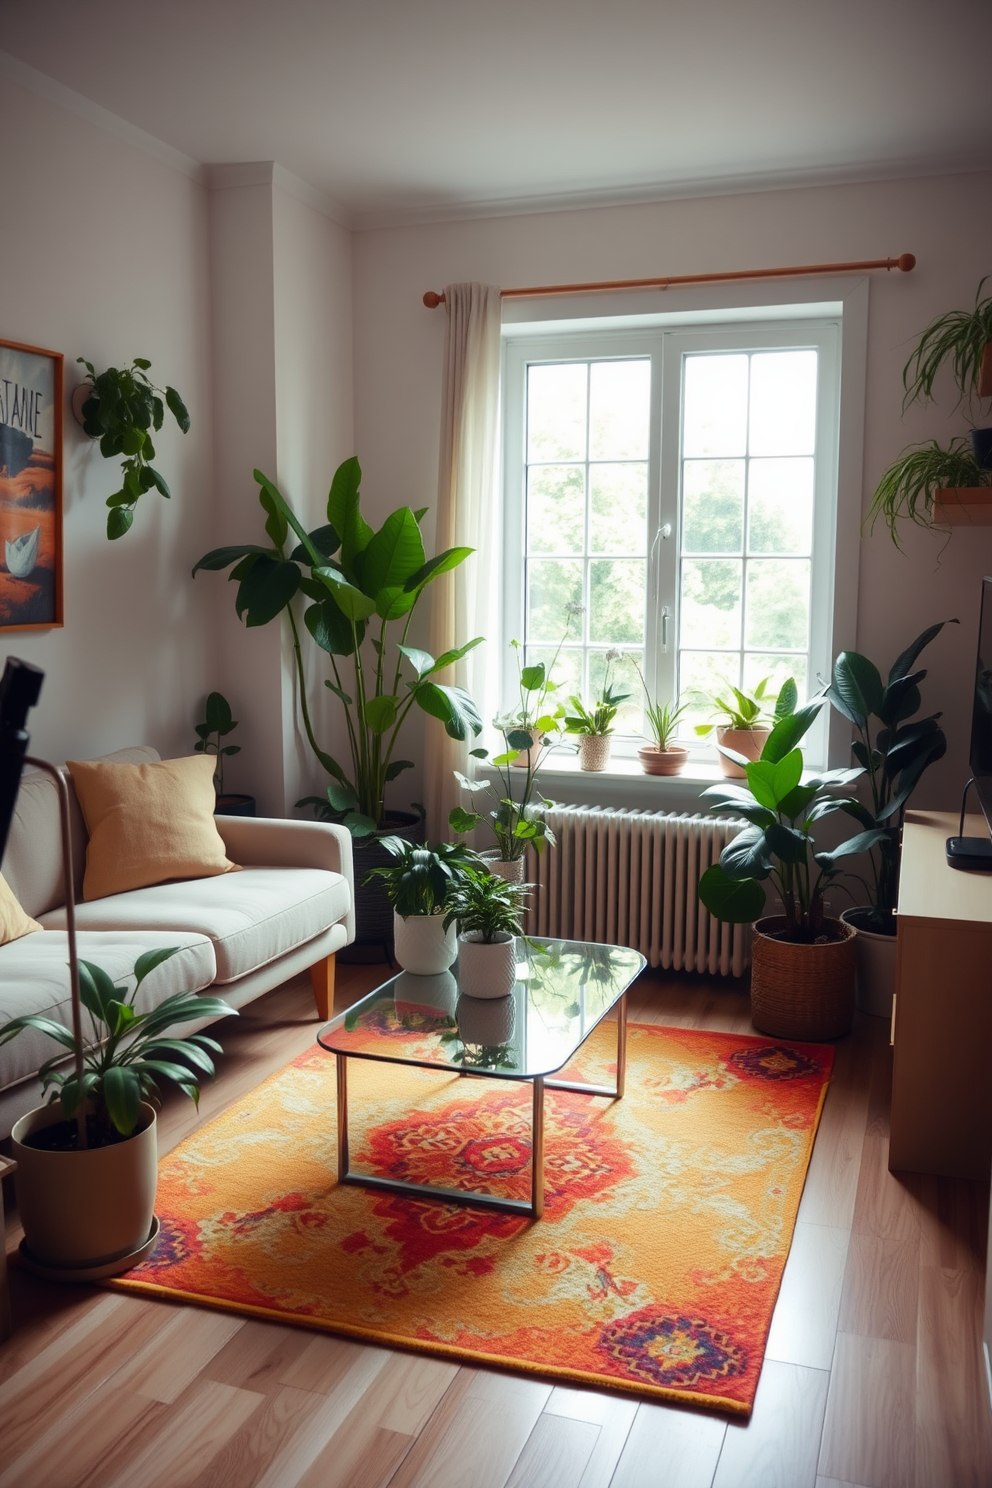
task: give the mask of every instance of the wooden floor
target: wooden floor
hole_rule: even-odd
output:
[[[746,1426],[706,1412],[665,1407],[415,1356],[207,1310],[43,1283],[14,1274],[15,1337],[0,1349],[0,1488],[411,1488],[843,1488],[988,1488],[992,1483],[992,1418],[979,1358],[988,1189],[981,1185],[887,1172],[890,1053],[882,1021],[866,1019],[840,1044],[752,1417]],[[168,1098],[160,1123],[163,1151],[309,1045],[316,1031],[308,987],[299,979],[254,1004],[221,1035],[227,1052],[219,1080],[205,1090],[199,1117],[182,1097]],[[746,994],[731,983],[647,974],[631,990],[632,1019],[750,1032]],[[381,968],[340,968],[339,1007],[381,980]],[[8,1249],[20,1239],[15,1215],[8,1224]]]

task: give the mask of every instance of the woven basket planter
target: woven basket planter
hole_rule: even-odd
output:
[[[602,735],[579,735],[578,744],[578,757],[580,769],[584,771],[597,772],[605,770],[610,758],[612,736],[608,734]]]
[[[784,916],[765,917],[755,924],[752,943],[751,996],[752,1021],[758,1030],[777,1038],[817,1041],[837,1038],[851,1031],[855,1008],[856,956],[856,931],[839,920],[827,919],[824,926],[840,938],[821,944],[803,944],[775,939],[775,932],[786,927]]]

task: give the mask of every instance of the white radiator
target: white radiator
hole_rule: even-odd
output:
[[[743,821],[585,806],[563,806],[548,811],[547,820],[558,842],[539,857],[528,848],[525,879],[533,885],[525,928],[532,935],[623,945],[639,950],[653,967],[740,976],[749,962],[750,928],[717,922],[697,899],[696,887],[703,872],[718,859],[722,848],[746,825]]]

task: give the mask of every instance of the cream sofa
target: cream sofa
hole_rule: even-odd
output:
[[[217,817],[216,822],[228,854],[243,870],[214,877],[163,884],[84,903],[81,897],[87,837],[70,780],[79,955],[123,980],[143,950],[178,945],[179,953],[153,971],[142,984],[138,1007],[152,1007],[174,992],[211,990],[237,1008],[300,972],[310,969],[318,1019],[330,1017],[335,953],[354,939],[354,891],[351,840],[345,829],[324,823],[257,818]],[[0,947],[0,1022],[31,1011],[70,1021],[69,984],[58,794],[55,783],[41,772],[25,772],[1,870],[26,912],[42,923],[42,930]],[[35,1072],[57,1049],[49,1037],[29,1029],[0,1049],[0,1137],[6,1137],[19,1116],[39,1103],[41,1090]],[[139,746],[104,756],[110,761],[144,763],[161,758],[150,746]]]

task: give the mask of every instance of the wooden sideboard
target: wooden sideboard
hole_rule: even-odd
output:
[[[898,910],[896,997],[893,1013],[893,1078],[889,1167],[894,1171],[905,1170],[988,1181],[992,1167],[992,875],[952,870],[945,862],[945,839],[959,830],[956,813],[907,812],[903,841]],[[984,817],[967,816],[964,835],[988,836]]]

